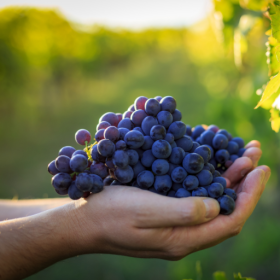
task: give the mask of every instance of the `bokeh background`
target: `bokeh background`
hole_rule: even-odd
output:
[[[177,262],[149,259],[137,259],[119,256],[103,255],[80,256],[60,262],[29,278],[30,280],[59,279],[102,279],[107,280],[130,279],[183,279],[196,277],[196,262],[200,261],[204,279],[210,279],[213,271],[222,270],[231,276],[235,272],[261,279],[278,279],[280,263],[280,246],[279,235],[280,229],[279,148],[279,137],[270,129],[269,112],[262,109],[253,110],[259,98],[255,93],[267,80],[267,68],[265,54],[266,31],[269,26],[265,19],[259,20],[247,35],[248,43],[242,67],[236,67],[231,50],[225,49],[213,20],[210,1],[196,1],[199,5],[193,8],[198,14],[192,18],[192,4],[185,11],[185,22],[179,1],[173,5],[173,13],[180,12],[180,18],[175,22],[158,17],[157,21],[133,22],[129,25],[119,21],[108,22],[88,17],[85,23],[74,17],[64,15],[59,9],[38,7],[10,6],[2,1],[0,13],[0,133],[1,137],[0,154],[0,197],[8,199],[45,198],[58,197],[50,184],[51,178],[47,171],[47,164],[56,157],[60,148],[66,145],[78,147],[74,140],[74,133],[82,127],[94,133],[99,117],[107,111],[124,112],[140,94],[149,97],[171,95],[175,97],[184,122],[193,126],[203,123],[217,125],[246,140],[257,139],[262,143],[263,153],[261,164],[268,164],[272,170],[272,177],[259,204],[240,235],[212,248],[191,255]],[[115,14],[123,13],[124,6],[115,7]],[[143,11],[149,11],[149,3],[144,1]],[[105,5],[103,9],[111,10]]]

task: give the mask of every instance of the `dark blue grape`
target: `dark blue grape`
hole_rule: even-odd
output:
[[[212,144],[212,145],[214,149],[223,149],[227,148],[228,143],[228,139],[225,135],[221,134],[216,134],[213,139]]]
[[[101,122],[97,125],[96,130],[97,131],[101,129],[105,129],[110,126],[112,125],[108,122],[104,121]]]
[[[167,111],[171,113],[172,114],[173,114],[176,108],[176,101],[172,96],[168,96],[163,98],[162,98],[160,102],[162,111]]]
[[[101,177],[95,174],[89,174],[90,177],[92,181],[92,187],[90,191],[90,192],[94,193],[98,193],[102,191],[103,189],[103,181]]]
[[[67,156],[61,155],[63,156],[58,156],[55,161],[55,165],[56,169],[63,173],[69,173],[71,172],[70,163],[70,158]]]
[[[173,183],[172,186],[172,190],[174,190],[176,192],[178,189],[183,188],[183,185],[180,183]]]
[[[68,194],[71,199],[73,200],[77,200],[83,197],[83,192],[78,189],[76,185],[75,181],[73,181],[70,186],[68,190]]]
[[[138,174],[147,169],[142,165],[140,161],[139,160],[136,164],[136,165],[133,166],[134,178],[137,178]]]
[[[173,121],[173,117],[171,113],[167,111],[160,111],[157,116],[157,118],[158,124],[162,125],[166,128],[167,128],[171,125]]]
[[[208,194],[211,197],[216,199],[222,196],[223,195],[224,189],[223,187],[220,183],[216,182],[214,183],[213,183],[207,188]]]
[[[211,159],[215,158],[214,157],[214,148],[213,150],[212,146],[208,145],[204,145],[209,148],[211,153]]]
[[[137,110],[134,112],[133,113],[130,118],[133,124],[137,127],[141,127],[141,125],[143,121],[147,116],[146,112],[143,110]]]
[[[106,161],[105,165],[111,170],[114,171],[116,168],[112,158],[107,158]]]
[[[204,161],[204,163],[206,163],[210,160],[211,156],[211,151],[206,145],[202,145],[202,146],[197,147],[194,152],[195,153],[199,154],[203,159]]]
[[[169,157],[171,155],[172,149],[170,145],[167,141],[163,140],[158,140],[156,141],[155,141],[152,147],[152,152],[155,157],[161,159],[165,159]]]
[[[134,176],[134,172],[132,168],[133,167],[128,166],[125,168],[117,168],[115,171],[115,176],[117,180],[124,184],[131,182]]]
[[[126,143],[128,148],[132,149],[136,149],[141,147],[144,143],[144,136],[141,132],[137,131],[129,131],[125,136],[124,140]]]
[[[105,138],[104,135],[105,129],[101,129],[97,131],[95,135],[95,140],[98,142],[104,139]]]
[[[126,168],[129,164],[129,157],[127,152],[122,150],[116,150],[114,154],[112,160],[113,158],[113,162],[116,167],[122,168]]]
[[[244,148],[245,144],[243,139],[239,137],[235,137],[231,139],[233,140],[232,141],[236,142],[238,144],[239,148],[239,149]]]
[[[88,166],[88,160],[85,156],[81,155],[76,155],[72,157],[70,161],[70,168],[75,172],[83,172]]]
[[[204,162],[203,158],[199,155],[195,153],[191,153],[186,155],[183,161],[183,166],[186,171],[191,174],[196,174],[200,172],[203,168],[204,166]]]
[[[200,136],[201,142],[203,145],[207,145],[211,146],[212,144],[213,139],[215,135],[215,133],[214,132],[210,130],[207,130],[203,132]]]
[[[199,181],[197,177],[193,175],[188,175],[183,182],[183,188],[184,188],[189,191],[192,191],[198,188],[199,186]]]
[[[148,99],[145,104],[145,112],[149,115],[156,117],[158,113],[159,113],[161,109],[161,105],[158,103],[160,102],[153,98],[152,99]]]
[[[154,141],[158,140],[165,139],[166,134],[166,130],[164,126],[160,125],[156,125],[152,127],[150,131],[150,136]]]
[[[141,148],[142,150],[146,150],[151,149],[154,142],[154,141],[151,137],[146,135],[145,137],[144,135],[144,143]]]
[[[171,145],[170,143],[172,149],[176,147],[177,147],[177,145],[174,141]]]
[[[92,179],[89,174],[85,173],[80,173],[76,178],[76,185],[79,190],[83,192],[86,192],[91,191],[92,187],[93,187],[93,183]]]
[[[142,165],[148,168],[152,166],[153,163],[156,159],[153,154],[152,151],[153,150],[146,150],[145,152],[144,150],[143,157],[142,156],[141,161]]]
[[[75,135],[75,139],[77,143],[81,145],[85,145],[87,141],[89,143],[91,140],[91,135],[89,131],[84,129],[81,129],[77,131]]]
[[[156,193],[157,195],[157,192],[155,188],[153,187],[148,189],[150,190],[149,191],[153,193]]]
[[[205,130],[203,127],[204,126],[198,125],[195,127],[194,128],[192,132],[192,138],[195,139],[199,137]]]
[[[99,118],[99,123],[103,122],[101,121],[106,121],[112,125],[113,126],[117,126],[119,122],[119,118],[118,117],[115,113],[109,112],[101,116],[100,120]]]
[[[169,175],[163,175],[161,176],[155,176],[154,188],[158,191],[156,192],[162,192],[166,193],[171,189],[172,185],[172,181]]]
[[[121,113],[116,113],[116,115],[118,118],[118,124],[123,118],[123,117]]]
[[[88,159],[88,157],[87,153],[83,150],[76,150],[73,154],[72,156],[79,155],[77,154],[82,155]]]
[[[192,196],[199,197],[208,197],[208,193],[206,189],[202,187],[201,187],[197,188],[198,189],[192,191]]]
[[[229,152],[227,150],[223,149],[219,150],[218,150],[215,155],[215,158],[217,162],[222,164],[229,160],[230,156]]]
[[[215,159],[213,158],[211,159],[210,159],[209,163],[214,166],[215,170],[217,167],[217,163]]]
[[[118,128],[120,134],[119,138],[120,140],[124,140],[125,135],[130,131],[129,129],[125,128]]]
[[[208,163],[206,164],[205,164],[203,168],[205,170],[209,170],[213,175],[215,171],[215,168],[212,164]]]
[[[170,125],[168,129],[168,133],[170,133],[174,135],[174,139],[176,140],[181,138],[185,135],[186,131],[186,127],[184,123],[180,121],[176,121],[174,122]]]
[[[200,144],[201,146],[202,144],[202,142],[200,137],[198,137],[197,139],[196,137],[196,142]]]
[[[140,148],[134,150],[138,153],[139,158],[140,160],[143,156],[144,150],[143,150]]]
[[[119,140],[120,133],[119,132],[118,128],[113,126],[109,126],[111,127],[106,128],[104,132],[104,138],[113,141],[111,142],[115,142]]]
[[[184,136],[177,140],[175,142],[177,146],[178,147],[182,148],[185,152],[189,152],[192,148],[193,147],[193,143],[192,139],[188,136],[184,135]]]
[[[145,104],[148,99],[147,97],[142,96],[140,97],[139,97],[135,100],[134,105],[135,109],[138,110],[145,110]]]
[[[127,118],[131,119],[130,118],[133,112],[128,110],[129,111],[124,112],[123,114],[123,118],[121,119]]]
[[[219,127],[215,125],[210,125],[207,130],[211,130],[212,132],[217,133],[219,131]]]
[[[190,125],[186,125],[186,134],[184,135],[191,136],[192,136],[192,129]]]
[[[185,152],[182,148],[178,147],[174,147],[176,148],[173,148],[170,156],[168,160],[170,160],[168,161],[174,164],[179,164],[177,165],[181,164],[185,156]]]
[[[154,181],[154,176],[152,172],[145,170],[146,171],[142,171],[139,175],[138,173],[137,180],[137,184],[142,188],[147,189],[153,185]]]
[[[114,154],[115,150],[115,146],[113,142],[107,139],[102,139],[97,145],[97,149],[100,155],[102,155],[104,157],[110,157]]]
[[[213,177],[212,173],[208,170],[203,169],[202,171],[201,171],[196,175],[199,181],[200,186],[205,186],[211,184],[212,180],[213,182]]]
[[[241,157],[242,157],[244,153],[246,150],[245,148],[242,148],[238,150],[238,156]]]
[[[174,164],[170,163],[169,163],[169,167],[168,174],[170,177],[172,173],[175,168],[181,166],[179,165]]]
[[[230,161],[234,162],[235,160],[239,158],[239,156],[234,154],[232,155],[230,155]]]
[[[62,148],[61,148],[59,152],[59,156],[62,155],[66,156],[70,158],[71,158],[73,154],[76,150],[76,149],[70,146],[66,146]]]
[[[115,179],[111,176],[107,176],[103,181],[103,185],[106,186],[112,185],[111,184],[114,180]]]
[[[103,156],[99,154],[98,150],[97,149],[97,145],[94,145],[91,150],[90,152],[91,154],[92,159],[95,161],[100,162],[104,162],[106,161],[106,157]]]
[[[143,131],[145,134],[146,135],[150,135],[150,131],[153,126],[158,124],[158,122],[156,118],[151,116],[147,116],[142,122],[141,127]]]
[[[132,122],[129,118],[125,118],[123,119],[118,123],[118,127],[119,129],[122,128],[127,128],[128,130],[132,130],[134,128],[134,124]]]
[[[218,183],[220,183],[223,187],[225,191],[226,187],[227,183],[225,178],[221,177],[216,177],[213,179],[213,182]]]
[[[172,113],[174,123],[176,121],[181,121],[182,117],[182,113],[178,110],[176,108],[173,114]]]
[[[56,168],[55,164],[55,160],[53,160],[53,161],[49,163],[48,167],[48,171],[51,175],[55,175],[61,172]]]
[[[139,160],[139,156],[137,152],[137,151],[130,149],[126,151],[128,155],[129,159],[129,165],[133,166],[136,165]]]
[[[215,170],[214,175],[213,173],[213,178],[220,177],[221,177],[221,175],[219,171]]]
[[[222,134],[227,137],[228,141],[229,139],[229,135],[227,131],[228,130],[223,129],[219,129],[221,130],[218,130],[216,134]]]
[[[127,146],[125,142],[126,141],[120,140],[116,142],[115,146],[116,150],[126,150]]]
[[[228,143],[227,150],[230,154],[237,154],[239,149],[239,147],[237,143],[233,141],[229,141]]]
[[[162,99],[162,97],[161,96],[157,96],[153,99],[156,99],[159,103]]]
[[[137,130],[138,131],[144,135],[144,134],[143,130],[139,127],[135,127],[134,129],[133,127],[133,130]]]
[[[187,176],[187,172],[186,171],[183,167],[179,166],[181,167],[176,167],[172,172],[171,177],[173,182],[178,183],[183,183],[183,182]]]
[[[63,191],[63,190],[67,190],[71,184],[72,180],[70,175],[66,173],[59,173],[52,177],[52,184],[55,189]]]
[[[170,190],[167,195],[169,197],[175,197],[176,192],[174,190]]]
[[[97,175],[101,177],[103,179],[109,175],[107,166],[103,163],[101,163],[93,162],[91,166],[90,167],[90,173],[93,174]]]
[[[193,140],[193,145],[191,149],[192,150],[187,151],[190,153],[193,153],[194,152],[196,148],[200,146],[200,144],[194,141]]]
[[[227,188],[224,190],[224,194],[229,196],[235,201],[237,199],[237,195],[235,191],[232,189]]]
[[[190,197],[191,195],[191,193],[185,189],[183,188],[181,188],[177,190],[175,194],[175,197],[178,198]]]
[[[224,195],[219,198],[218,197],[218,201],[220,205],[220,213],[224,215],[229,215],[234,211],[235,207],[235,203],[233,199],[229,196],[228,195]]]
[[[161,159],[157,159],[153,162],[152,167],[152,172],[153,170],[154,174],[159,175],[165,175],[169,170],[169,164],[167,160]]]
[[[54,189],[57,194],[63,196],[68,195],[68,190],[62,190]]]
[[[164,139],[166,141],[170,144],[174,143],[174,139],[175,141],[174,136],[174,135],[170,133],[167,133]]]

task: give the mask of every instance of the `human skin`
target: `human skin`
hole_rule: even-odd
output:
[[[219,215],[219,205],[216,200],[210,198],[192,197],[178,199],[162,196],[135,188],[122,186],[107,186],[102,192],[77,201],[72,201],[64,205],[27,217],[0,222],[0,279],[22,279],[56,262],[76,255],[92,253],[106,253],[145,258],[158,258],[170,260],[178,260],[192,253],[215,245],[239,233],[254,209],[265,187],[270,175],[270,169],[266,166],[255,167],[261,155],[260,144],[256,142],[252,142],[247,145],[247,150],[242,158],[237,159],[224,175],[227,180],[228,186],[236,190],[238,195],[235,212],[228,216]]]

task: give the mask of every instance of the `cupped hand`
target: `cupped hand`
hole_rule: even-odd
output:
[[[232,214],[228,216],[219,215],[219,204],[215,199],[198,197],[178,198],[167,197],[132,187],[120,186],[108,186],[100,193],[90,196],[87,200],[76,201],[76,214],[74,220],[74,233],[77,237],[75,245],[79,253],[106,253],[145,258],[159,258],[171,260],[178,260],[193,252],[215,245],[239,233],[254,209],[265,187],[270,175],[270,169],[266,166],[255,167],[258,163],[261,153],[259,142],[253,141],[247,145],[247,150],[242,158],[237,159],[234,163],[224,174],[228,182],[228,186],[236,190],[238,195],[236,202],[236,208]]]

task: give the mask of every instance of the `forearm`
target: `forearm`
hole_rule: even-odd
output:
[[[53,208],[61,206],[70,202],[71,200],[68,198],[54,198],[50,199],[43,199],[21,200],[1,200],[0,198],[0,221],[30,216]]]
[[[77,229],[75,222],[75,207],[73,202],[67,205],[43,212],[29,217],[0,222],[0,279],[22,279],[60,260],[76,255],[78,252],[76,249],[75,232]]]

